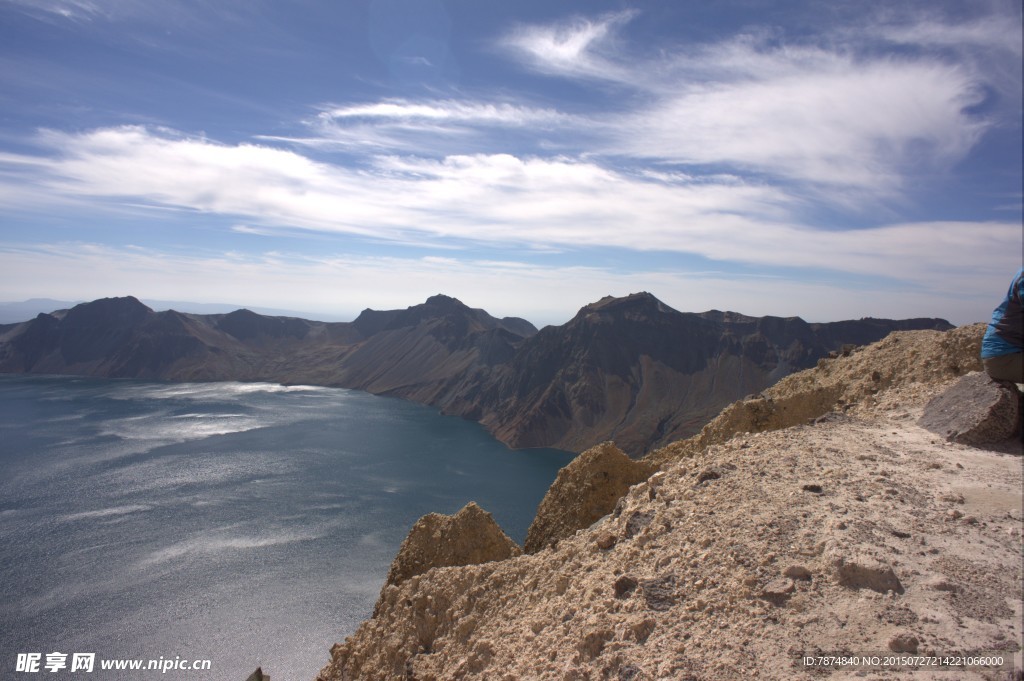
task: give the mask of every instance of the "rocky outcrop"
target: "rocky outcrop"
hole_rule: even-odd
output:
[[[336,647],[318,679],[693,679],[720,681],[751,678],[810,681],[821,677],[822,669],[801,663],[805,656],[894,652],[931,656],[959,650],[1003,659],[1003,665],[936,672],[979,681],[1019,677],[1024,636],[1020,627],[1022,526],[1021,459],[945,441],[915,424],[926,403],[967,370],[982,326],[948,333],[910,332],[794,376],[767,398],[791,405],[757,421],[714,421],[714,438],[649,458],[663,463],[661,470],[629,488],[611,514],[542,551],[482,565],[434,569],[383,590],[374,616]],[[839,408],[814,422],[783,425],[789,414],[811,414],[826,405]],[[897,678],[930,671],[900,665],[881,672]],[[871,676],[876,669],[848,670]],[[726,434],[730,422],[743,428]]]
[[[540,504],[535,517],[528,530],[524,548],[527,553],[534,553],[559,540],[573,535],[578,530],[586,528],[602,517],[611,513],[620,499],[631,486],[646,479],[654,470],[648,463],[631,460],[611,442],[605,442],[582,453],[561,470]]]
[[[1000,443],[1019,435],[1021,426],[1021,395],[1014,384],[993,381],[985,372],[974,372],[963,377],[944,392],[930,401],[926,406],[918,425],[951,441],[969,445],[982,446]]]
[[[435,513],[426,514],[416,522],[402,544],[388,572],[385,585],[396,585],[410,578],[437,567],[463,566],[503,560],[520,554],[521,550],[501,529],[491,516],[474,502],[470,502],[452,516]]]

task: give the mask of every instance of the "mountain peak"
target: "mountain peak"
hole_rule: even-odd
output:
[[[428,297],[424,304],[435,307],[440,307],[460,309],[464,308],[468,309],[466,305],[456,298],[441,294],[438,294]]]
[[[621,297],[616,297],[608,295],[593,303],[588,304],[581,309],[580,314],[585,315],[598,312],[616,315],[629,314],[633,315],[644,314],[670,313],[675,311],[649,292],[642,291]]]
[[[77,305],[70,309],[65,317],[65,322],[74,325],[90,325],[97,324],[110,325],[127,322],[137,322],[154,311],[133,296],[120,297],[104,298]]]

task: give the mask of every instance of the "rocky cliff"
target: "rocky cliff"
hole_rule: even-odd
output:
[[[619,298],[606,298],[585,307],[567,324],[538,331],[522,318],[497,318],[442,294],[404,310],[365,310],[351,323],[331,323],[261,315],[246,310],[210,315],[155,312],[132,297],[97,300],[17,324],[0,326],[0,371],[188,381],[257,380],[347,387],[413,400],[484,424],[497,438],[515,447],[549,446],[578,452],[609,439],[629,455],[637,457],[654,447],[693,434],[725,405],[743,396],[758,393],[785,376],[847,346],[872,342],[897,329],[950,328],[944,320],[863,320],[811,325],[798,318],[749,317],[732,312],[680,313],[647,292]]]
[[[843,677],[1020,680],[1022,644],[1022,453],[1019,439],[978,449],[935,434],[916,423],[929,402],[962,376],[976,370],[982,325],[945,332],[898,332],[876,344],[787,377],[757,397],[731,405],[693,437],[652,453],[643,462],[658,472],[626,489],[610,513],[594,522],[585,509],[596,495],[566,495],[552,488],[560,503],[542,504],[535,523],[562,527],[557,541],[536,552],[474,565],[434,568],[383,590],[373,617],[335,647],[317,681],[352,679],[621,679],[680,679],[710,681],[741,679],[816,679],[833,672],[814,667],[824,656],[941,656],[975,652],[989,664],[947,668],[860,664],[843,672]],[[582,456],[562,491],[586,481],[599,488],[599,469],[618,460],[607,444],[598,453]]]
[[[866,319],[825,324],[810,324],[798,318],[752,317],[730,312],[680,313],[646,292],[619,298],[608,297],[584,307],[565,326],[547,327],[518,346],[508,363],[489,372],[474,394],[470,411],[451,410],[481,421],[499,438],[515,447],[551,446],[576,452],[608,439],[634,458],[657,446],[694,434],[727,404],[748,394],[757,393],[794,371],[813,366],[819,359],[846,346],[875,342],[895,330],[952,328],[946,321],[933,319],[893,320]]]

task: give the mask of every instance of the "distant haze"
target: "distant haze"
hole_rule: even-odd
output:
[[[173,301],[142,299],[140,300],[155,311],[160,311],[173,309],[182,312],[205,314],[227,313],[243,308],[265,315],[297,317],[320,321],[351,321],[358,313],[339,316],[326,313],[320,313],[224,303],[201,303],[185,301]],[[63,301],[51,299],[38,298],[19,302],[0,302],[0,324],[15,323],[29,320],[41,313],[48,313],[61,309],[68,309],[79,303],[87,301]]]

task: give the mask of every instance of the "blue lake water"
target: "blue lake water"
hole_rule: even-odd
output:
[[[472,499],[489,511],[512,538],[521,543],[540,499],[570,454],[554,450],[511,451],[479,426],[415,404],[342,389],[234,383],[175,384],[48,377],[0,377],[0,678],[243,680],[259,664],[277,681],[312,680],[328,658],[330,646],[348,635],[369,614],[397,548],[418,516],[434,511],[452,514]],[[211,672],[100,671],[101,659],[162,659],[211,659]],[[95,672],[45,671],[46,653],[77,653],[95,653]],[[16,673],[18,653],[41,653],[41,673]]]

